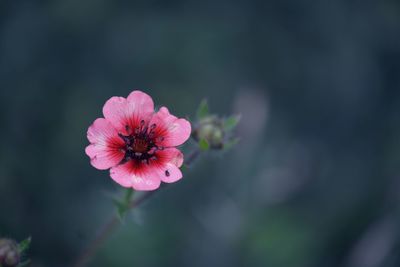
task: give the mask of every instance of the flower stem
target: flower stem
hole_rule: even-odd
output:
[[[197,148],[191,152],[187,157],[185,161],[185,165],[189,167],[189,166],[194,163],[193,162],[197,159],[201,152],[199,148]]]
[[[72,266],[75,267],[82,267],[86,266],[96,253],[98,249],[102,246],[120,224],[120,219],[114,213],[111,218],[107,221],[101,229],[98,234],[88,245],[82,252],[75,262]],[[128,191],[126,196],[129,203],[128,209],[131,210],[139,206],[146,200],[152,196],[153,194],[161,189],[166,187],[167,184],[164,184],[159,190],[149,191],[145,192],[134,200],[129,199],[133,196],[133,191]],[[200,154],[200,150],[196,149],[189,154],[186,160],[186,164],[187,166],[191,165]]]

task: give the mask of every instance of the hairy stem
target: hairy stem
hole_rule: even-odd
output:
[[[86,266],[96,253],[98,249],[102,246],[120,224],[120,220],[114,213],[111,218],[106,222],[97,235],[88,245],[82,252],[75,262],[72,266],[75,267],[82,267]],[[131,210],[139,206],[146,200],[154,194],[167,186],[165,183],[159,190],[149,191],[145,192],[137,198],[130,201],[129,208]],[[186,165],[188,166],[192,164],[200,154],[200,150],[196,149],[189,154],[186,160]]]

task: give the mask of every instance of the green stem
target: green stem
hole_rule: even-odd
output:
[[[101,229],[98,234],[88,245],[82,252],[75,262],[72,266],[75,267],[82,267],[86,266],[96,253],[98,249],[102,246],[120,224],[120,219],[117,215],[113,214],[111,218],[107,221]],[[161,189],[166,187],[168,184],[164,184],[157,190],[151,191],[147,191],[132,201],[133,192],[135,192],[131,188],[126,191],[123,202],[126,204],[125,213],[141,205],[145,201]],[[194,162],[200,154],[200,151],[196,149],[190,154],[188,156],[186,160],[186,165],[188,166]]]
[[[73,266],[76,267],[84,267],[95,254],[96,252],[103,244],[120,224],[120,219],[117,215],[113,214],[113,215],[101,229],[95,239],[94,238],[87,247],[82,253]],[[135,200],[131,200],[131,196],[133,195],[133,190],[127,190],[125,197],[126,200],[129,200],[127,209],[130,210],[138,206],[148,198],[157,191],[148,191],[143,194]]]

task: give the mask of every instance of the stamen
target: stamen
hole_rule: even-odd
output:
[[[163,141],[164,137],[156,135],[155,131],[157,124],[153,123],[150,125],[146,120],[141,119],[135,128],[128,124],[124,125],[126,131],[122,133],[118,133],[118,136],[123,140],[125,144],[119,150],[124,153],[124,157],[119,164],[122,164],[132,160],[138,163],[143,164],[149,164],[153,161],[157,160],[156,152],[160,150],[164,150],[164,146],[158,146],[157,143]]]
[[[155,154],[153,153],[158,149],[156,147],[152,147],[147,153],[151,155],[151,154]]]
[[[125,125],[125,129],[128,135],[130,135],[131,131],[131,127],[129,125]]]
[[[129,136],[126,136],[120,133],[118,133],[118,136],[127,144],[131,143],[130,142],[130,140]]]

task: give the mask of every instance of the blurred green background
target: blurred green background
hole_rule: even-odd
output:
[[[0,1],[0,235],[20,240],[32,235],[30,255],[33,267],[67,267],[113,211],[109,195],[121,190],[109,177],[108,172],[94,169],[85,153],[87,127],[101,114],[102,105],[111,95],[126,96],[137,87],[152,95],[157,106],[166,105],[174,115],[193,118],[200,99],[207,98],[213,111],[223,115],[242,113],[242,120],[237,130],[241,143],[225,155],[205,155],[185,174],[184,179],[159,193],[134,212],[97,255],[91,266],[156,266],[337,267],[400,267],[400,187],[399,174],[400,150],[400,2],[393,0],[371,1],[293,1],[285,0],[263,1],[114,1],[110,0],[14,1]],[[190,152],[194,145],[189,143],[183,149]]]

